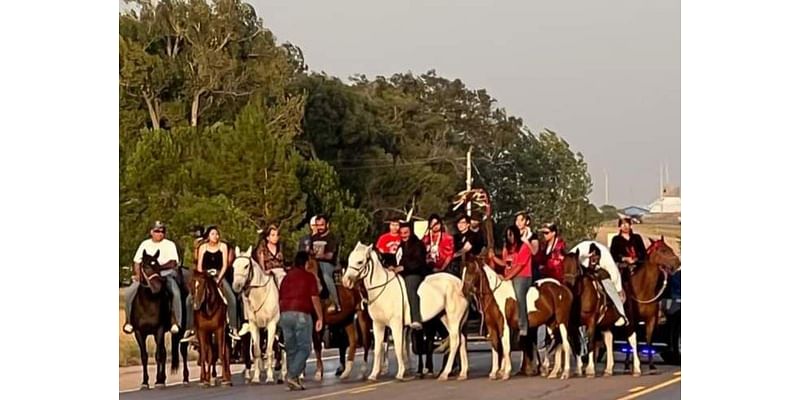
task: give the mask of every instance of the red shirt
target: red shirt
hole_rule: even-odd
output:
[[[279,291],[279,306],[281,312],[290,311],[301,312],[314,315],[314,310],[313,303],[311,297],[319,295],[316,278],[310,273],[301,268],[294,267],[288,270],[281,284]]]
[[[524,265],[521,271],[515,277],[532,277],[531,262],[532,254],[528,245],[522,244],[519,251],[509,253],[505,246],[503,249],[503,258],[506,262],[506,267],[504,273],[505,277],[510,277],[509,273],[513,270],[515,266]]]
[[[566,246],[562,238],[557,237],[553,247],[549,253],[547,252],[550,247],[546,242],[540,250],[540,258],[543,263],[540,268],[543,278],[553,278],[563,283],[564,279],[563,262],[564,256],[561,252],[565,250]]]
[[[452,236],[445,232],[440,231],[438,235],[431,232],[423,237],[423,242],[425,245],[428,256],[427,256],[429,264],[432,265],[435,270],[443,270],[446,266],[445,261],[453,256],[454,252],[454,241]],[[438,251],[432,252],[433,243],[437,243],[438,247]]]
[[[395,254],[397,250],[400,246],[402,240],[400,234],[394,234],[387,232],[380,236],[377,242],[376,247],[379,252],[385,254]]]

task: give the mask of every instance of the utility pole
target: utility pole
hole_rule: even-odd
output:
[[[466,169],[467,167],[466,176],[466,189],[467,191],[471,190],[472,177],[471,168],[471,157],[472,147],[471,145],[467,153],[467,158],[466,163],[467,161]],[[471,202],[466,202],[467,216],[471,216]]]
[[[608,179],[608,175],[606,170],[604,167],[603,173],[604,171],[605,183],[605,203],[603,204],[608,205],[609,203],[609,198]]]

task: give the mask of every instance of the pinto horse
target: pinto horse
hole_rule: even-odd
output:
[[[142,389],[149,389],[148,356],[146,345],[147,336],[153,335],[156,343],[156,388],[164,388],[166,384],[166,360],[167,354],[165,340],[165,335],[169,330],[171,323],[170,298],[169,293],[164,287],[163,278],[160,273],[161,266],[158,261],[160,251],[156,251],[154,255],[150,255],[144,250],[141,266],[141,283],[135,295],[131,311],[130,321],[133,327],[136,340],[140,350],[141,362],[143,373]],[[177,372],[180,360],[178,356],[179,336],[173,334],[172,341],[172,352],[171,373]],[[183,345],[182,350],[184,361],[184,383],[188,383],[187,348]]]
[[[576,328],[580,326],[585,326],[588,343],[588,361],[585,373],[588,378],[595,378],[596,332],[603,332],[607,355],[607,364],[604,376],[613,376],[613,338],[612,331],[615,322],[620,316],[617,310],[607,297],[602,288],[600,281],[609,277],[606,271],[599,268],[595,271],[589,271],[581,266],[580,257],[580,252],[577,250],[566,255],[564,260],[565,284],[571,289],[575,299],[573,307],[573,337],[580,338]],[[577,373],[579,377],[583,374],[582,361],[578,356],[577,363]]]
[[[660,239],[647,238],[650,242],[646,252],[646,258],[643,264],[631,270],[626,268],[622,270],[623,286],[626,293],[625,310],[631,322],[629,329],[633,331],[634,338],[632,346],[633,362],[633,372],[636,377],[641,374],[640,364],[635,342],[635,328],[640,321],[645,323],[646,344],[652,348],[652,337],[658,320],[660,308],[658,302],[666,288],[669,276],[680,269],[681,262],[679,258],[666,243],[662,234]],[[649,364],[650,370],[655,369],[652,352],[649,352]],[[629,362],[626,357],[626,367]]]
[[[193,300],[193,308],[196,330],[200,345],[201,381],[204,387],[210,387],[211,369],[215,364],[216,360],[211,347],[216,345],[216,353],[222,361],[222,385],[231,386],[230,353],[226,341],[226,331],[227,323],[226,319],[227,307],[216,281],[217,271],[212,269],[207,271],[194,273],[191,285]]]
[[[488,332],[487,336],[492,348],[492,367],[489,378],[506,380],[510,378],[511,364],[511,333],[520,330],[517,318],[517,302],[511,282],[501,279],[493,269],[484,263],[483,257],[467,260],[463,273],[463,289],[465,296],[475,296],[483,313]],[[556,355],[556,364],[548,378],[557,378],[561,369],[561,356],[565,357],[561,379],[566,379],[570,377],[571,348],[567,333],[570,325],[570,314],[572,302],[572,294],[568,289],[553,279],[542,279],[529,289],[525,300],[528,305],[528,320],[530,333],[536,332],[538,326],[545,325],[552,331],[559,332],[560,343]],[[530,336],[522,338],[523,360],[521,371],[527,375],[536,375],[533,366],[534,342]],[[503,357],[498,367],[498,358],[501,353]]]

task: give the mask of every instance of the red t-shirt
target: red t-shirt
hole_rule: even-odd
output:
[[[540,258],[544,264],[539,267],[543,278],[553,278],[563,283],[564,279],[563,263],[564,259],[562,252],[566,247],[565,242],[559,236],[556,240],[552,249],[549,254],[547,253],[548,247],[547,243],[544,244],[540,251]]]
[[[431,266],[437,271],[446,267],[445,260],[453,257],[454,251],[454,240],[452,236],[445,232],[440,232],[441,237],[433,233],[429,233],[423,237],[423,242],[426,248],[428,261]],[[437,242],[435,247],[432,242]],[[435,252],[431,250],[437,250]]]
[[[279,305],[281,312],[288,311],[296,311],[314,315],[314,309],[312,300],[312,296],[319,296],[316,278],[310,273],[303,269],[294,267],[288,270],[281,284],[279,291]]]
[[[503,258],[507,264],[504,273],[505,277],[509,277],[508,273],[516,266],[520,265],[524,265],[521,271],[515,277],[532,277],[531,262],[532,254],[528,245],[522,244],[519,251],[509,253],[505,246],[503,249]]]
[[[380,253],[387,254],[395,254],[400,246],[402,239],[399,234],[394,234],[387,232],[380,236],[378,240],[376,245],[377,249]]]

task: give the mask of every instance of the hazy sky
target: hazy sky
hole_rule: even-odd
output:
[[[267,26],[281,42],[289,41],[302,48],[309,68],[345,78],[359,72],[371,77],[409,71],[421,73],[434,68],[441,77],[462,79],[469,88],[485,88],[509,113],[522,117],[531,131],[554,130],[585,156],[595,186],[590,200],[599,205],[604,202],[604,167],[609,175],[609,202],[618,206],[647,205],[657,196],[660,162],[668,163],[670,183],[680,185],[680,4],[678,0],[553,1],[535,0],[503,1],[371,0],[250,0]]]

